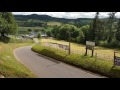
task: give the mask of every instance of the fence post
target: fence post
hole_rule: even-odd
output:
[[[115,60],[116,56],[115,53],[117,52],[114,52],[114,63],[113,61],[115,67]]]
[[[95,56],[93,55],[94,53],[94,47],[92,47],[92,53],[91,57]]]
[[[86,48],[85,56],[87,56],[87,45]]]

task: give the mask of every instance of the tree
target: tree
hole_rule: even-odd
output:
[[[32,30],[33,29],[28,29],[28,32],[31,32]]]
[[[115,16],[116,12],[111,12],[109,15],[108,21],[107,25],[108,23],[108,28],[109,32],[108,33],[108,39],[107,40],[109,44],[111,42],[113,37],[114,37],[115,34],[114,29],[114,22],[116,21],[116,17]]]
[[[45,35],[46,33],[45,29],[43,29],[42,28],[41,33]]]
[[[17,31],[17,25],[15,21],[15,19],[11,12],[0,12],[0,28],[1,40],[5,40],[8,34],[15,34]]]
[[[82,42],[84,39],[84,35],[82,31],[80,31],[82,30],[73,25],[68,24],[64,24],[59,27],[54,27],[51,32],[52,32],[53,37],[55,37],[55,38],[69,41],[78,42]]]
[[[34,32],[39,32],[39,29],[34,29]]]
[[[49,35],[49,37],[53,35],[52,34],[50,30],[49,29],[46,33],[48,37]]]
[[[75,40],[79,35],[79,30],[76,26],[68,24],[64,24],[66,25],[62,25],[59,29],[59,33],[57,34],[57,38],[60,39],[65,40],[69,40],[69,34],[70,32],[71,36],[72,41],[77,41]]]
[[[83,32],[84,36],[82,35],[80,36],[84,37],[84,40],[81,42],[86,43],[87,40],[88,42],[89,38],[90,25],[86,25],[84,26],[83,26],[79,29]]]
[[[53,37],[56,38],[59,33],[59,30],[60,26],[54,26],[52,30],[51,31]]]
[[[90,40],[95,41],[93,40],[97,41],[97,35],[96,35],[98,32],[98,26],[99,16],[99,12],[96,12],[95,18],[94,18],[90,32]]]
[[[120,17],[117,24],[117,29],[116,34],[115,37],[116,35],[116,40],[120,41]]]
[[[41,38],[41,34],[40,31],[37,35],[37,38],[40,39]]]
[[[77,42],[80,43],[85,43],[86,41],[85,42],[85,37],[84,33],[80,30],[79,32],[79,36],[77,38]]]

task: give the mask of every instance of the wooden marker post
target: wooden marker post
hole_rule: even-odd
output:
[[[88,47],[86,45],[86,50],[85,57],[87,54],[87,49]]]
[[[93,57],[94,51],[94,47],[90,47],[92,48],[92,56],[90,57]]]
[[[116,52],[114,52],[114,65],[115,67],[115,62],[116,56],[116,54],[115,56]]]

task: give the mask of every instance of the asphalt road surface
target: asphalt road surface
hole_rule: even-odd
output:
[[[18,60],[28,68],[35,74],[39,77],[37,78],[104,78],[104,76],[99,75],[92,73],[88,71],[83,70],[79,68],[77,68],[75,67],[64,63],[53,59],[47,57],[39,54],[32,51],[31,50],[31,46],[28,46],[24,47],[18,48],[14,50],[14,54],[17,59]]]

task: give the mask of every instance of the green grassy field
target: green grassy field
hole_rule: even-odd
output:
[[[94,55],[96,52],[98,56],[102,58],[106,57],[105,58],[107,59],[108,57],[108,60],[113,61],[114,51],[115,49],[111,49],[97,46],[98,47],[95,47]],[[73,43],[71,43],[71,50],[77,50],[75,51],[79,50],[81,52],[85,52],[85,45]],[[70,45],[68,44],[70,43],[62,40],[48,39],[42,39],[41,42],[50,42],[62,44],[66,45]],[[90,49],[88,52],[89,56],[91,53]],[[117,51],[120,53],[120,50],[116,50]],[[120,54],[116,54],[118,55],[116,56],[120,56]]]
[[[38,29],[44,29],[41,27],[19,27],[18,29],[18,33],[21,34],[28,34],[28,32],[29,34],[28,29],[33,29],[31,30]]]
[[[41,27],[19,27],[18,29],[22,31],[22,30],[27,31],[29,29],[44,29]]]
[[[38,29],[45,29],[43,30],[47,31],[52,29],[52,27],[46,27],[48,28],[42,27],[19,27],[18,29],[18,33],[21,34],[29,34],[28,29],[33,29],[31,30]]]
[[[0,74],[4,75],[6,78],[34,78],[37,76],[32,73],[32,72],[19,62],[17,61],[13,54],[13,50],[16,48],[24,46],[32,45],[34,43],[9,43],[7,44],[0,42]]]
[[[50,26],[56,26],[54,25],[60,26],[62,24],[59,22],[47,22],[47,25]]]

